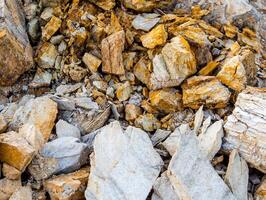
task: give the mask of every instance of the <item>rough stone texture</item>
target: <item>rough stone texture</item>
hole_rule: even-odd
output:
[[[247,83],[246,72],[244,66],[241,61],[239,56],[235,56],[231,58],[228,58],[222,66],[222,67],[221,71],[217,74],[217,78],[224,84],[228,86],[230,88],[238,92],[240,92],[244,89],[245,89]]]
[[[63,120],[59,120],[56,125],[56,133],[58,137],[69,137],[69,136],[71,137],[80,138],[81,136],[80,130],[75,126]]]
[[[20,179],[21,173],[21,171],[20,171],[14,167],[11,166],[5,163],[4,163],[2,167],[2,170],[3,176],[11,180],[16,180]]]
[[[30,186],[24,186],[26,187],[21,187],[13,193],[9,200],[32,200],[32,191]]]
[[[140,115],[135,121],[135,126],[141,128],[146,131],[153,131],[159,129],[161,126],[161,124],[159,120],[152,114],[148,113],[149,114]]]
[[[6,130],[8,126],[7,120],[5,118],[1,113],[0,115],[0,134],[6,131]]]
[[[248,166],[245,160],[239,156],[237,150],[233,150],[230,155],[229,160],[229,162],[225,177],[225,181],[233,193],[237,200],[248,200],[248,189],[249,175],[249,171]]]
[[[159,15],[157,14],[149,14],[143,13],[145,14],[140,14],[136,16],[134,20],[132,21],[132,25],[135,29],[139,30],[150,31],[160,20]]]
[[[0,5],[0,75],[1,79],[0,81],[0,85],[10,85],[14,83],[18,78],[22,74],[33,66],[33,55],[32,50],[25,28],[25,20],[20,5],[17,0],[1,0]]]
[[[178,111],[182,109],[182,95],[178,93],[179,92],[174,89],[173,89],[168,88],[164,89],[152,91],[149,94],[149,98],[152,106],[165,113],[169,113]]]
[[[43,136],[45,141],[48,141],[50,135],[57,115],[57,104],[53,101],[47,97],[37,97],[39,98],[29,100],[25,105],[18,108],[15,113],[12,121],[11,126],[14,130],[18,130],[23,125],[27,123],[35,125],[36,128],[40,130]]]
[[[153,62],[153,72],[151,76],[150,85],[150,89],[160,89],[158,88],[177,86],[181,84],[186,78],[196,72],[196,60],[194,54],[190,48],[189,44],[181,35],[176,37],[172,38],[170,43],[168,43],[164,46],[162,50],[161,55],[160,54],[154,57]]]
[[[144,0],[146,1],[140,0],[124,0],[122,1],[125,7],[131,9],[138,11],[144,12],[148,12],[151,11],[156,8],[162,8],[171,5],[171,3],[174,1],[170,0],[165,0],[161,1],[153,0]]]
[[[142,112],[141,108],[133,104],[127,104],[125,107],[125,119],[128,121],[133,121],[139,116],[143,113]]]
[[[9,199],[13,193],[21,187],[21,181],[19,180],[10,180],[6,178],[0,180],[0,199],[3,200],[9,200]]]
[[[87,53],[85,53],[82,59],[82,60],[86,65],[92,73],[98,72],[97,71],[102,62],[100,59],[91,54]]]
[[[116,91],[116,95],[119,101],[124,101],[129,99],[132,91],[132,88],[129,82],[127,80],[127,82],[119,84]]]
[[[46,42],[41,45],[41,47],[37,50],[37,54],[36,61],[39,67],[44,68],[53,68],[56,60],[56,58],[58,55],[57,49],[56,48],[53,44]]]
[[[53,16],[48,23],[47,23],[42,31],[42,36],[43,40],[48,41],[58,30],[61,26],[62,20],[60,18]]]
[[[53,200],[83,200],[84,198],[84,193],[87,185],[89,174],[89,168],[83,168],[75,172],[63,175],[56,176],[52,178],[47,180],[44,182],[44,186],[45,190],[49,193],[50,198]]]
[[[22,136],[15,132],[9,132],[0,135],[0,160],[12,166],[21,171],[24,171],[27,166],[31,161],[33,157],[35,152],[34,148],[30,145],[28,143]]]
[[[123,52],[125,43],[125,33],[124,31],[121,31],[114,33],[108,37],[102,40],[101,46],[102,56],[102,60],[103,64],[102,68],[103,72],[104,72],[117,75],[123,75],[125,72],[124,68],[122,52]]]
[[[147,134],[141,130],[133,127],[128,127],[124,133],[118,122],[113,122],[102,129],[101,133],[97,135],[94,144],[94,153],[91,157],[91,172],[89,178],[87,189],[85,193],[86,199],[113,200],[125,200],[123,199],[133,200],[137,199],[142,200],[146,199],[151,189],[154,182],[159,174],[161,167],[163,163],[158,153],[154,150],[151,142]]]
[[[224,140],[223,148],[226,150],[238,149],[241,156],[248,162],[253,166],[266,174],[266,155],[265,151],[266,131],[266,92],[265,88],[256,88],[248,87],[248,88],[238,95],[238,96],[233,113],[227,118],[227,122],[224,126],[226,132]]]
[[[140,39],[142,43],[143,46],[147,48],[152,49],[158,46],[162,45],[166,43],[168,37],[168,33],[167,33],[163,24],[162,24],[160,25],[159,25],[153,29],[148,33],[141,36]]]
[[[255,53],[254,53],[249,49],[242,49],[240,53],[240,59],[245,69],[246,73],[247,81],[247,85],[251,86],[255,86],[257,81],[256,77],[257,71],[257,69],[255,61]]]
[[[201,154],[196,136],[192,133],[179,135],[178,145],[175,153],[171,160],[166,173],[170,183],[172,192],[176,193],[180,199],[191,199],[204,200],[208,199],[223,200],[235,200],[235,199],[229,188],[227,186],[219,176],[214,169],[207,158]],[[161,199],[167,200],[169,198],[164,198],[162,195]],[[169,187],[169,183],[165,185]],[[160,187],[165,187],[164,185]]]
[[[106,10],[110,10],[116,5],[115,0],[88,0],[91,2],[103,9]]]
[[[265,200],[266,196],[266,180],[265,178],[257,189],[255,195],[256,199],[255,197],[255,200]]]
[[[219,80],[215,77],[209,76],[195,76],[186,80],[186,82],[182,85],[183,93],[183,103],[185,107],[189,107],[193,109],[197,109],[202,105],[203,105],[209,108],[222,108],[226,106],[230,98],[231,93],[229,91],[226,87],[221,84]]]

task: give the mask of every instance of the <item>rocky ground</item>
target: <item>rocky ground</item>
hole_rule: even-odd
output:
[[[0,200],[146,200],[266,200],[266,101],[266,4],[264,0],[230,0],[226,1],[200,0],[146,0],[0,0]]]

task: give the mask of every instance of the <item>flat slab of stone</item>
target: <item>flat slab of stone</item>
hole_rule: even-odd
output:
[[[94,153],[91,157],[91,172],[89,178],[87,189],[85,195],[87,200],[125,200],[123,199],[132,200],[145,200],[147,197],[155,181],[158,176],[163,163],[158,153],[154,150],[151,142],[147,134],[139,128],[129,127],[124,132],[119,124],[120,123],[116,121],[104,127],[101,132],[96,136],[94,144]]]

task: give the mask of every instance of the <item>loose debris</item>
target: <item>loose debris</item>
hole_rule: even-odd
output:
[[[0,199],[23,200],[119,199],[162,200],[197,199],[259,200],[265,198],[265,113],[266,61],[265,6],[262,0],[213,1],[135,0],[23,0],[0,0]]]

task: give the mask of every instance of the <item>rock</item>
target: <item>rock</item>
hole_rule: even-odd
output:
[[[248,189],[249,175],[249,171],[248,166],[245,160],[239,156],[237,150],[233,150],[230,155],[229,160],[229,162],[225,177],[225,181],[230,188],[237,200],[248,200]]]
[[[33,80],[32,81],[29,85],[29,86],[33,88],[46,87],[50,86],[50,84],[52,80],[52,74],[48,72],[43,70],[40,68],[38,68],[36,72]]]
[[[186,82],[182,85],[183,93],[183,103],[184,107],[189,107],[193,109],[197,109],[202,105],[203,105],[209,108],[224,108],[227,104],[229,100],[231,95],[229,91],[226,87],[222,85],[216,77],[210,76],[195,76],[186,80]]]
[[[93,81],[93,86],[95,86],[98,90],[102,92],[106,92],[108,87],[108,84],[104,81]]]
[[[217,78],[224,84],[228,86],[230,88],[238,92],[241,92],[246,87],[247,81],[245,69],[243,65],[240,60],[240,58],[239,56],[235,56],[231,58],[228,58],[222,66],[222,67],[221,71],[217,74]]]
[[[163,55],[155,56],[153,60],[153,72],[151,76],[150,87],[152,89],[159,89],[165,87],[171,87],[180,85],[186,78],[196,72],[196,60],[194,54],[191,49],[187,41],[181,36],[178,36],[171,39],[171,42],[166,44],[163,48],[161,54]]]
[[[266,158],[264,140],[265,142],[266,132],[265,134],[266,126],[265,116],[266,110],[266,90],[263,88],[255,88],[249,87],[238,95],[232,115],[228,116],[227,121],[224,126],[225,132],[226,132],[224,140],[223,149],[226,151],[236,149],[238,149],[240,156],[252,165],[252,166],[265,173],[266,171],[266,164],[265,160]]]
[[[0,115],[0,134],[4,132],[5,132],[8,127],[8,124],[5,118],[1,113]]]
[[[125,119],[128,121],[133,121],[137,118],[142,114],[142,112],[141,108],[133,104],[127,104],[125,107]]]
[[[166,43],[168,37],[168,33],[167,33],[163,24],[159,25],[153,29],[148,33],[141,36],[140,39],[142,43],[143,46],[150,49],[154,49],[157,45],[158,46],[162,45]]]
[[[78,107],[88,110],[99,110],[99,105],[90,98],[86,97],[77,97],[79,98],[75,98],[74,101],[76,105],[76,107]]]
[[[256,196],[255,200],[264,200],[266,196],[266,180],[265,178],[257,189],[255,193],[255,198]]]
[[[33,55],[32,48],[29,41],[25,28],[25,21],[22,10],[19,3],[15,0],[11,0],[7,1],[6,0],[1,2],[0,9],[0,71],[0,75],[1,79],[0,81],[0,85],[10,85],[14,84],[17,79],[26,71],[30,69],[33,65]]]
[[[121,31],[114,33],[108,37],[102,40],[101,46],[102,56],[103,67],[102,68],[103,72],[104,72],[117,75],[121,75],[125,74],[122,52],[123,52],[125,43],[125,33],[124,31]]]
[[[45,141],[48,141],[49,137],[54,126],[54,122],[56,118],[57,114],[57,104],[53,101],[47,97],[43,96],[45,97],[37,97],[39,98],[29,100],[25,105],[18,108],[15,113],[11,124],[10,125],[14,130],[18,130],[23,125],[28,123],[31,124],[35,125],[36,128],[39,129],[43,136]]]
[[[198,137],[199,143],[199,147],[203,155],[204,155],[211,161],[219,150],[220,150],[222,143],[222,139],[224,135],[223,128],[223,119],[212,124],[206,131],[207,132],[201,133]]]
[[[62,20],[59,18],[54,16],[53,15],[48,23],[47,23],[42,31],[42,38],[44,41],[48,41],[59,29],[61,26]]]
[[[21,187],[16,191],[13,193],[9,200],[32,200],[32,191],[30,186],[24,186],[26,187]]]
[[[143,114],[145,115],[140,115],[135,121],[135,126],[139,128],[141,128],[146,131],[153,131],[159,129],[161,127],[161,123],[159,121],[154,115],[150,114]]]
[[[53,68],[55,63],[56,58],[58,55],[58,53],[56,48],[53,44],[46,42],[41,45],[40,49],[38,49],[37,54],[36,61],[39,67],[44,68]]]
[[[97,72],[98,69],[102,62],[102,61],[93,55],[88,53],[85,53],[82,59],[82,60],[86,65],[89,69],[91,73],[93,73]]]
[[[132,25],[135,29],[139,30],[150,31],[160,20],[159,15],[157,14],[153,14],[143,13],[145,14],[140,14],[136,16],[134,20],[132,21]]]
[[[203,107],[202,105],[198,110],[195,115],[194,122],[194,131],[196,134],[197,135],[202,124],[204,116]]]
[[[150,84],[150,82],[151,74],[149,70],[151,68],[151,64],[150,60],[149,60],[144,57],[142,57],[137,63],[134,67],[134,74],[138,80],[147,85],[148,87]]]
[[[220,63],[215,61],[212,61],[210,62],[204,67],[199,71],[199,75],[205,76],[209,75],[218,67]]]
[[[52,178],[47,180],[44,182],[44,186],[45,190],[49,193],[50,198],[56,200],[56,199],[73,200],[71,199],[79,200],[84,199],[84,193],[87,185],[89,174],[89,168],[84,168],[72,173],[56,176]]]
[[[10,180],[6,178],[0,180],[0,199],[3,200],[9,200],[12,194],[18,190],[21,186],[21,181],[19,180]]]
[[[33,42],[37,41],[40,35],[40,27],[38,18],[33,18],[35,19],[30,20],[27,25],[27,31],[29,35],[31,41],[35,41]]]
[[[69,73],[68,74],[73,81],[77,82],[81,82],[81,81],[87,74],[87,70],[82,67],[75,65],[69,69]]]
[[[20,171],[14,167],[11,166],[5,163],[4,162],[2,169],[3,176],[7,178],[7,179],[14,180],[19,180],[21,176],[21,171]]]
[[[119,101],[125,101],[129,99],[132,92],[132,89],[130,84],[127,80],[127,82],[119,84],[116,91],[116,97],[117,97]]]
[[[181,199],[192,199],[203,200],[210,199],[221,200],[225,199],[230,200],[235,200],[235,198],[227,186],[219,176],[216,172],[207,158],[202,154],[200,152],[197,139],[194,133],[188,133],[179,135],[178,143],[176,151],[169,164],[168,169],[166,173],[170,183],[171,187],[167,189],[176,194]],[[159,187],[169,187],[168,181],[163,181],[167,184]],[[161,199],[165,200],[169,199],[162,196]]]
[[[255,54],[249,49],[242,49],[240,53],[240,59],[245,69],[246,73],[247,81],[247,85],[251,86],[255,86],[257,82],[256,76],[257,72],[257,69],[255,61]]]
[[[75,126],[63,120],[59,120],[56,125],[56,133],[58,137],[58,138],[63,137],[69,137],[69,136],[71,137],[80,138],[81,136],[80,130]]]
[[[0,160],[19,170],[23,172],[27,166],[28,166],[32,159],[34,155],[35,151],[34,149],[22,136],[15,132],[7,132],[9,133],[0,134]]]
[[[117,121],[108,125],[102,129],[101,133],[97,135],[94,144],[94,153],[91,157],[91,172],[89,178],[88,185],[85,194],[86,199],[114,200],[124,199],[133,200],[138,199],[142,200],[146,199],[151,189],[153,184],[160,172],[161,167],[163,163],[158,153],[154,150],[151,142],[147,134],[141,130],[133,127],[128,127],[124,133],[118,122]],[[109,159],[109,163],[105,161]]]
[[[174,89],[166,88],[164,89],[152,91],[149,94],[149,98],[152,106],[165,113],[169,113],[179,111],[182,109],[182,95],[178,93],[179,92]]]
[[[88,0],[98,6],[104,10],[110,10],[114,8],[116,4],[115,0]]]
[[[157,129],[155,133],[152,135],[151,139],[153,146],[155,146],[164,140],[169,136],[171,132],[169,131],[164,130],[160,129]]]
[[[140,0],[123,0],[122,2],[126,8],[127,8],[142,12],[149,12],[156,8],[160,8],[161,9],[168,6],[172,4],[173,1],[171,0],[155,1],[157,0],[148,0],[144,1]]]
[[[74,92],[78,90],[80,87],[81,89],[82,84],[80,83],[75,83],[77,84],[73,84],[61,85],[56,88],[56,93],[62,95]]]

